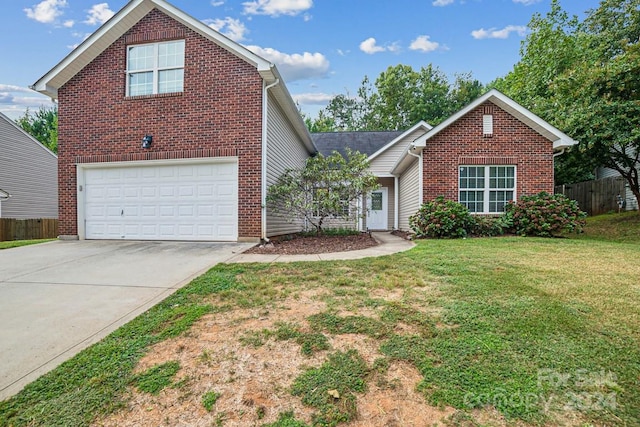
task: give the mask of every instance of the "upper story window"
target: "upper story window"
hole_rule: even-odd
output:
[[[185,44],[184,40],[173,41],[139,45],[129,46],[127,52],[127,96],[133,96],[180,92],[184,89],[184,66]]]
[[[471,213],[475,213],[496,214],[503,213],[507,202],[515,200],[516,174],[516,166],[460,166],[459,171],[459,202],[467,207]]]

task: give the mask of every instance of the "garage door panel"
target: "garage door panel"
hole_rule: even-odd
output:
[[[237,162],[223,163],[137,166],[85,170],[85,234],[88,239],[203,240],[237,240]]]

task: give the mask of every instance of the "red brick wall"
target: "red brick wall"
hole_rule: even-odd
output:
[[[545,191],[554,193],[553,144],[548,140],[503,110],[488,101],[470,112],[428,141],[423,152],[424,180],[423,193],[424,202],[443,195],[446,199],[458,200],[458,169],[460,165],[516,165],[517,197]],[[493,137],[483,137],[482,115],[489,113],[493,114]]]
[[[239,237],[261,237],[261,154],[262,80],[254,66],[249,64],[158,11],[153,10],[129,31],[115,42],[59,90],[59,226],[61,235],[77,235],[76,162],[122,161],[143,159],[200,157],[215,156],[239,156]],[[185,72],[183,93],[169,96],[126,97],[126,46],[134,43],[162,41],[169,39],[185,39]],[[153,144],[150,150],[141,149],[141,139],[146,134],[153,134]]]

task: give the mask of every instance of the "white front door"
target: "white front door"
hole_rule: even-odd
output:
[[[388,190],[385,186],[377,190],[372,191],[367,199],[367,217],[366,221],[367,229],[372,230],[388,230]]]

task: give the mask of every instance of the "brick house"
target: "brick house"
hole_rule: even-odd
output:
[[[287,168],[301,167],[316,150],[296,106],[275,66],[163,0],[133,0],[33,85],[34,89],[59,101],[59,223],[61,238],[106,239],[255,241],[268,236],[298,231],[299,226],[267,213],[265,202],[267,187]]]
[[[359,204],[360,221],[351,225],[363,229],[409,229],[408,217],[417,211],[422,201],[441,195],[461,202],[477,213],[498,213],[506,201],[544,190],[553,192],[553,156],[576,142],[497,91],[491,91],[434,128],[423,121],[403,132],[369,133],[340,133],[312,139],[275,65],[263,59],[163,0],[133,0],[33,85],[33,89],[58,100],[59,116],[58,188],[60,238],[79,239],[186,240],[256,241],[301,230],[302,222],[276,216],[266,208],[266,191],[286,169],[302,167],[307,159],[319,151],[346,146],[368,153],[372,171],[382,186]]]

